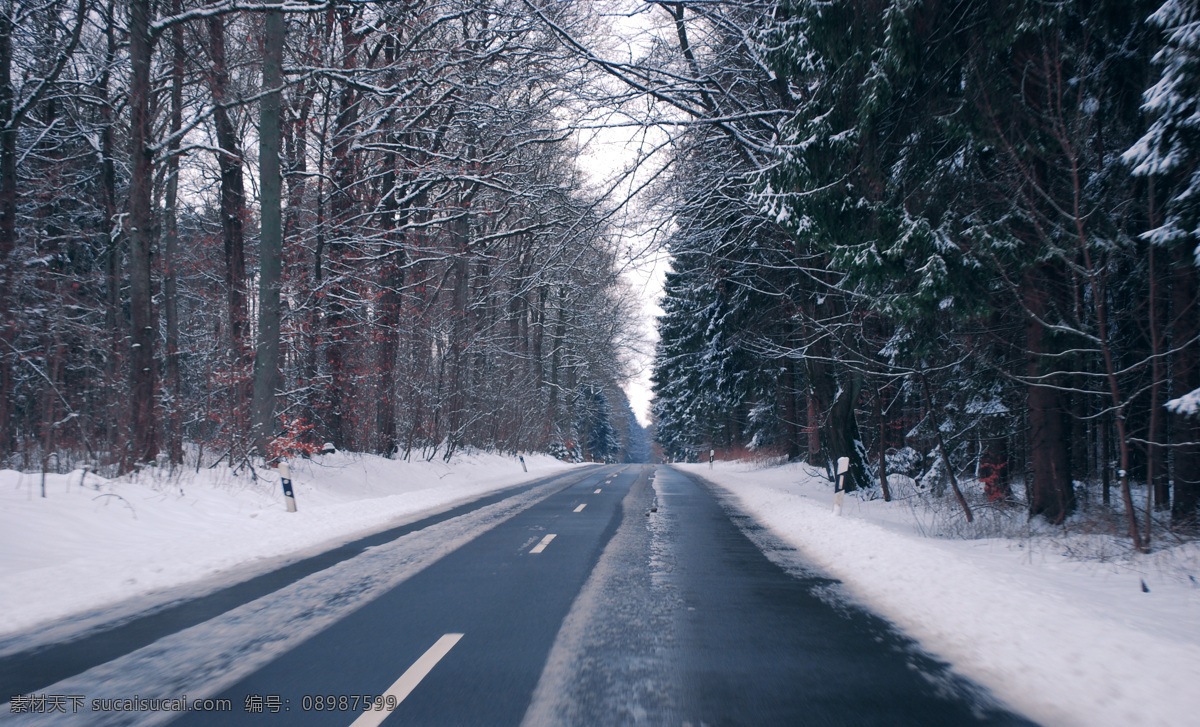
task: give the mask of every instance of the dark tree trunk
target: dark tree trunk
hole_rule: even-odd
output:
[[[827,449],[834,464],[842,456],[850,459],[850,473],[847,479],[846,490],[851,491],[867,484],[864,465],[858,450],[857,444],[860,437],[855,412],[855,408],[863,383],[862,374],[846,370],[839,379],[836,397],[829,408],[829,424],[827,430]]]
[[[396,417],[396,367],[400,344],[400,311],[402,303],[401,293],[404,283],[404,262],[403,235],[398,235],[393,231],[398,221],[403,225],[407,223],[407,219],[396,220],[399,209],[398,198],[404,193],[397,185],[396,154],[390,151],[385,157],[386,170],[383,178],[382,227],[385,232],[380,248],[381,265],[379,283],[380,291],[378,324],[381,338],[376,369],[379,387],[376,432],[378,439],[377,452],[387,457],[397,450],[399,444]]]
[[[850,460],[850,469],[846,481],[846,491],[852,491],[867,483],[862,462],[856,444],[859,439],[855,408],[863,382],[861,374],[847,370],[835,374],[833,366],[820,359],[830,360],[828,345],[822,340],[813,346],[818,357],[807,359],[809,377],[815,397],[816,414],[824,418],[823,426],[818,429],[820,448],[824,455],[824,461],[815,464],[826,467],[832,477],[838,458],[845,457]],[[809,427],[816,425],[810,418]]]
[[[242,153],[239,146],[236,131],[228,109],[230,102],[228,91],[229,77],[225,48],[224,17],[214,16],[208,19],[211,58],[213,67],[209,77],[214,106],[213,119],[219,151],[216,156],[220,173],[220,216],[224,245],[226,282],[228,301],[228,327],[236,368],[240,370],[246,364],[247,303],[244,233],[246,206]],[[236,387],[236,408],[244,412],[245,386],[239,383]]]
[[[1031,514],[1044,516],[1050,523],[1059,524],[1073,511],[1075,505],[1068,446],[1065,403],[1060,389],[1036,380],[1050,372],[1044,356],[1053,352],[1044,325],[1034,318],[1045,320],[1049,307],[1047,271],[1036,269],[1027,273],[1023,286],[1024,303],[1029,314],[1026,318],[1027,373],[1031,380],[1028,389],[1029,432],[1028,436],[1033,482],[1027,483]]]
[[[155,404],[155,364],[154,349],[158,323],[152,303],[151,255],[152,243],[152,191],[153,175],[152,152],[149,147],[152,120],[150,109],[152,91],[150,73],[152,50],[149,28],[151,9],[150,0],[130,0],[129,15],[131,77],[129,89],[130,121],[130,167],[129,240],[131,340],[130,365],[131,444],[129,451],[133,463],[153,461],[158,453],[157,411]]]
[[[1101,425],[1101,455],[1102,465],[1101,469],[1102,491],[1102,502],[1105,507],[1111,505],[1111,478],[1112,456],[1111,447],[1112,427],[1109,415],[1105,415]]]
[[[1161,445],[1166,443],[1166,412],[1163,408],[1167,374],[1165,362],[1161,356],[1165,341],[1165,331],[1167,322],[1168,302],[1162,292],[1162,284],[1155,246],[1150,244],[1148,252],[1149,264],[1149,331],[1153,360],[1151,365],[1152,381],[1149,396],[1147,463],[1147,481],[1150,486],[1148,506],[1165,511],[1170,507],[1167,449]],[[1147,539],[1150,535],[1150,525],[1151,507],[1147,508]]]
[[[115,101],[109,95],[110,70],[114,64],[117,52],[116,26],[115,22],[116,0],[111,0],[106,9],[105,35],[106,43],[105,65],[100,77],[101,119],[101,188],[103,211],[105,298],[105,325],[110,337],[109,351],[105,361],[105,374],[108,399],[106,409],[106,441],[111,452],[117,449],[116,443],[123,428],[124,404],[120,395],[126,323],[121,302],[120,241],[123,235],[118,220],[116,157],[113,105]]]
[[[451,329],[449,345],[451,353],[450,360],[451,369],[448,424],[451,445],[455,446],[462,433],[467,399],[467,358],[466,354],[468,333],[467,308],[469,297],[470,270],[467,256],[468,230],[464,210],[460,210],[463,216],[461,220],[453,222],[456,254],[451,261],[452,291]]]
[[[252,433],[254,446],[264,458],[270,457],[269,444],[274,433],[274,410],[279,363],[281,314],[280,307],[280,293],[282,262],[282,180],[280,160],[281,123],[280,114],[283,81],[282,64],[286,25],[283,11],[271,10],[265,16],[262,87],[264,94],[260,107],[260,145],[259,149],[261,212],[259,312],[253,375],[253,410]]]
[[[800,433],[801,429],[798,425],[799,416],[796,387],[796,365],[794,359],[785,359],[783,370],[778,387],[777,405],[782,410],[788,461],[795,461],[801,456],[802,446]]]
[[[322,344],[324,325],[322,306],[315,303],[309,306],[306,323],[306,359],[302,378],[306,387],[305,407],[307,419],[313,424],[322,424],[321,431],[328,434],[330,428],[326,416],[328,412],[328,393],[318,385],[319,367],[321,358],[319,349]],[[320,297],[323,286],[323,261],[327,228],[325,200],[326,152],[326,136],[323,131],[318,134],[317,143],[318,154],[314,244],[312,260],[312,289]]]
[[[352,322],[344,300],[349,293],[340,281],[340,265],[354,236],[351,229],[356,207],[354,193],[356,174],[353,146],[359,111],[358,92],[347,84],[339,91],[332,150],[330,217],[335,229],[327,253],[331,272],[324,330],[327,336],[326,361],[331,379],[324,419],[331,439],[338,448],[348,447],[353,438],[351,413],[354,409],[352,346]],[[337,13],[342,39],[343,56],[341,65],[346,74],[352,74],[357,64],[357,52],[363,38],[354,28],[358,11],[343,8],[332,11]]]
[[[554,308],[556,315],[556,321],[551,340],[550,371],[550,384],[548,400],[548,425],[550,434],[562,436],[569,428],[566,424],[566,417],[560,410],[560,370],[562,362],[562,348],[566,330],[566,291],[561,285],[558,290],[557,303]]]
[[[1198,270],[1192,258],[1190,245],[1180,244],[1175,248],[1172,263],[1172,347],[1177,349],[1173,362],[1172,396],[1177,397],[1200,388],[1200,321]],[[1196,524],[1200,519],[1200,418],[1171,414],[1171,427],[1175,441],[1173,470],[1175,494],[1172,510],[1172,521],[1177,524]]]
[[[179,331],[177,277],[178,240],[177,217],[179,156],[180,141],[178,135],[182,128],[182,113],[184,74],[184,58],[183,28],[180,23],[171,28],[172,62],[172,76],[170,118],[170,140],[168,144],[167,181],[165,200],[163,275],[163,301],[166,330],[165,382],[166,390],[166,447],[172,464],[183,464],[182,435],[182,392],[179,364]],[[181,0],[172,0],[171,9],[172,15],[181,12]]]
[[[875,398],[876,416],[879,428],[878,469],[878,475],[885,503],[891,501],[891,495],[887,477],[886,459],[887,437],[887,423],[884,412],[883,399],[885,387],[880,387]]]
[[[806,424],[805,429],[807,437],[807,462],[814,466],[823,466],[821,459],[820,432],[820,411],[815,392],[811,385],[811,375],[810,378],[810,385],[806,393]]]

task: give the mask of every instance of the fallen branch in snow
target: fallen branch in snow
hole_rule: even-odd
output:
[[[137,519],[136,511],[130,503],[126,499],[115,493],[103,493],[91,499],[95,500],[106,497],[114,497],[120,500],[130,509],[134,519]]]
[[[240,469],[244,466],[247,468],[252,476],[252,481],[256,483],[258,482],[259,478],[253,465],[250,460],[250,455],[248,452],[234,469],[232,473],[236,475]],[[231,456],[231,462],[232,460],[232,454]]]

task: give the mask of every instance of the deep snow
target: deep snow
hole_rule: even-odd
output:
[[[277,471],[257,471],[257,481],[244,470],[236,476],[224,465],[210,469],[165,471],[150,467],[133,477],[108,480],[78,469],[66,475],[46,474],[46,498],[41,498],[41,475],[0,470],[0,640],[69,616],[78,628],[119,615],[113,608],[138,609],[214,587],[278,567],[284,561],[341,544],[373,530],[411,520],[502,488],[572,468],[546,455],[524,455],[530,472],[524,473],[516,457],[477,453],[456,456],[452,463],[395,461],[372,455],[337,453],[292,461],[291,472],[299,512],[286,513]],[[8,652],[28,645],[10,638]],[[45,637],[64,636],[60,626]]]
[[[1051,528],[1019,526],[985,514],[978,529],[956,526],[957,512],[940,505],[930,510],[915,491],[901,489],[903,499],[888,503],[848,496],[841,517],[832,515],[833,490],[823,474],[801,464],[765,467],[742,462],[718,462],[711,471],[707,464],[675,465],[719,485],[735,504],[797,550],[806,561],[842,581],[848,595],[888,619],[930,653],[950,663],[957,672],[980,683],[1017,710],[1046,725],[1195,725],[1200,705],[1200,550],[1195,544],[1166,548],[1148,556],[1135,555],[1109,536],[1066,535]]]

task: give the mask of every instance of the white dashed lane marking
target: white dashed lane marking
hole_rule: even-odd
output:
[[[548,534],[535,546],[530,551],[531,554],[542,553],[548,545],[556,536],[556,534]]]
[[[385,702],[391,696],[397,705],[407,697],[433,668],[451,649],[463,637],[463,633],[449,633],[444,635],[401,675],[399,679],[383,694]],[[391,714],[392,710],[384,709],[376,710],[372,709],[365,712],[352,723],[351,727],[377,727]]]

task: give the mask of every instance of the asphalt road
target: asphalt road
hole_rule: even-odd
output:
[[[892,725],[1029,724],[905,640],[885,622],[848,602],[833,581],[806,569],[801,556],[781,545],[697,480],[666,467],[629,465],[595,468],[498,495],[373,539],[324,569],[290,573],[287,586],[252,600],[246,590],[233,610],[146,645],[146,629],[133,628],[128,653],[101,664],[77,663],[88,671],[24,691],[85,695],[84,713],[69,715],[0,715],[0,722],[32,723],[222,725],[680,725]],[[227,712],[89,712],[92,698],[135,695],[217,699]],[[104,655],[122,651],[108,635]],[[391,710],[364,709],[375,698]],[[7,658],[0,665],[4,673],[18,664]]]

